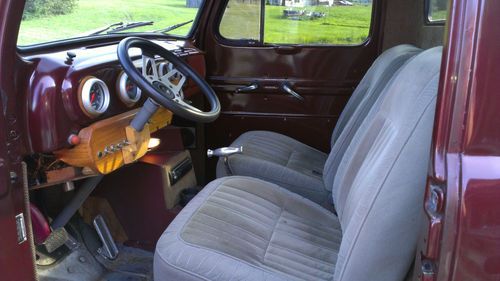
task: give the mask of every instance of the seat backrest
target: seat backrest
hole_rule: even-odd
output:
[[[351,141],[361,124],[377,101],[384,92],[383,90],[391,80],[402,67],[406,63],[423,50],[410,45],[400,45],[387,50],[379,56],[369,69],[349,100],[338,121],[332,135],[332,146],[323,171],[325,187],[327,190],[331,190],[333,183],[333,178],[344,154]]]
[[[421,53],[408,62],[387,86],[382,97],[370,111],[358,130],[346,151],[334,179],[333,188],[333,197],[343,233],[341,244],[336,266],[334,281],[362,280],[381,281],[403,280],[414,258],[422,211],[424,190],[430,152],[430,147],[440,69],[442,48],[438,47]]]
[[[331,137],[331,144],[332,148],[347,124],[356,111],[361,107],[370,107],[378,97],[382,90],[397,70],[411,57],[422,51],[422,50],[411,45],[404,44],[388,49],[376,59],[354,91],[345,107],[344,108],[337,122]]]

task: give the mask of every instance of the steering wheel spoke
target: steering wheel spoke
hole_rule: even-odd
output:
[[[151,57],[147,55],[143,54],[142,57],[142,74],[147,80],[151,82],[158,81],[159,79],[158,69],[154,57]]]
[[[176,96],[178,95],[183,96],[182,91],[182,89],[186,80],[186,76],[176,69],[173,69],[166,74],[162,76],[159,77],[159,81],[166,85],[173,91]]]

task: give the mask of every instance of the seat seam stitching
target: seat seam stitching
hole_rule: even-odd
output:
[[[272,253],[269,253],[269,256],[270,255],[288,260],[292,263],[295,263],[303,265],[313,270],[315,270],[319,271],[324,274],[331,275],[333,275],[333,272],[326,271],[322,269],[312,267],[305,265],[305,264],[287,257]],[[317,274],[311,273],[307,273],[303,271],[300,271],[303,273],[308,275],[312,275],[316,277],[318,277]],[[281,266],[293,268],[292,266],[287,265],[277,262],[279,261],[273,261],[280,264]],[[334,264],[329,264],[327,265],[331,266]],[[273,262],[272,260],[269,262]]]
[[[205,213],[199,213],[206,216],[207,216],[216,220],[234,227],[252,236],[265,242],[267,242],[267,239],[249,231],[243,228],[242,227],[231,223],[218,218],[207,214]],[[204,222],[198,222],[201,223],[208,226],[208,224]],[[229,234],[231,233],[227,232],[225,232]]]
[[[325,280],[329,280],[333,277],[334,273],[325,273],[325,275],[329,275],[329,279],[325,279],[320,276],[319,276],[309,273],[304,272],[297,269],[293,267],[285,265],[275,261],[268,261],[272,264],[268,266],[276,269],[274,270],[278,270],[282,272],[284,272],[280,269],[277,269],[274,265],[280,266],[286,269],[290,269],[294,271],[300,271],[301,273],[310,277],[314,277],[313,281],[314,280],[319,280],[317,279]],[[291,275],[300,280],[312,280],[310,279],[306,279],[292,275],[293,274],[289,274],[287,275]]]
[[[321,231],[329,232],[330,231],[337,231],[341,233],[340,228],[340,224],[341,223],[337,222],[338,224],[331,226],[323,224],[319,225],[320,226],[309,224],[308,223],[298,220],[303,218],[288,211],[287,214],[289,215],[289,219],[294,220],[295,223],[301,224],[307,227],[312,227],[320,230]],[[328,228],[327,230],[324,228]]]
[[[315,257],[309,256],[306,254],[302,253],[299,251],[289,248],[275,244],[274,243],[272,247],[278,248],[283,250],[292,252],[305,258],[307,258],[315,260],[317,262],[322,263],[326,266],[331,266],[336,264],[334,262],[330,263]],[[277,254],[275,254],[273,255],[279,256],[281,256]]]
[[[264,217],[271,219],[269,220],[273,220],[276,218],[274,217],[270,217],[263,212],[259,212],[252,208],[247,206],[237,204],[229,199],[222,197],[215,197],[217,198],[212,198],[209,200],[206,201],[208,202],[212,202],[216,204],[221,205],[221,203],[220,203],[215,200],[227,201],[231,203],[236,204],[241,207],[258,213]],[[274,212],[273,210],[270,210],[262,206],[263,205],[255,204],[262,208],[271,213],[275,213]],[[231,208],[226,208],[232,210]],[[234,210],[237,211],[235,208]]]
[[[307,243],[311,244],[311,245],[325,250],[334,251],[331,249],[325,248],[325,245],[321,245],[305,239],[301,237],[296,234],[290,232],[282,231],[296,239],[304,242]],[[336,245],[336,246],[340,246],[340,243],[332,241],[332,243]],[[307,232],[303,231],[301,232],[305,232],[307,235]],[[328,240],[326,239],[322,238],[325,240]],[[294,227],[293,229],[295,229]],[[279,232],[279,229],[278,230]]]
[[[262,222],[255,219],[250,216],[226,207],[225,207],[218,203],[212,201],[208,201],[207,199],[206,203],[213,204],[213,205],[217,205],[217,207],[221,208],[239,215],[240,216],[246,218],[244,219],[249,219],[249,220],[254,222],[258,224],[258,223],[262,223]]]
[[[282,216],[283,212],[283,207],[280,211],[280,214],[275,223],[272,229],[272,233],[270,238],[265,249],[263,258],[263,262],[266,262],[267,253],[269,249],[269,247],[274,237],[276,232],[276,228]]]
[[[200,224],[207,227],[208,228],[214,229],[218,231],[220,231],[220,230],[215,227],[205,223],[201,221],[193,221],[193,223],[198,224]],[[249,242],[247,243],[252,244],[257,248],[258,248],[263,251],[264,251],[264,247],[260,247],[254,243],[250,242],[247,240],[241,238],[239,239],[245,242]],[[217,235],[209,232],[205,232],[201,231],[206,235],[209,236],[218,237]],[[221,231],[222,233],[229,234],[229,235],[231,234],[227,231]],[[192,229],[191,230],[192,232],[196,232]],[[265,243],[267,241],[263,239]],[[202,230],[197,230],[200,231]]]
[[[266,198],[260,196],[254,193],[249,192],[245,190],[237,188],[233,186],[227,185],[225,185],[225,186],[236,190],[253,196],[269,203],[274,206],[278,209],[281,207],[272,202]],[[275,210],[273,210],[266,206],[261,204],[255,203],[257,205],[271,212],[275,212]],[[230,196],[239,196],[230,193],[226,191],[219,191],[222,193],[226,194]],[[225,198],[219,197],[217,197],[223,199]],[[245,200],[250,201],[250,200],[245,199]]]

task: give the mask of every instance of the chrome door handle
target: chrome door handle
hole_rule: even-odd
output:
[[[237,93],[244,92],[248,92],[253,91],[259,88],[259,85],[255,82],[251,84],[250,85],[241,87],[236,89],[235,92]]]
[[[287,83],[283,83],[282,85],[282,89],[287,93],[296,98],[304,102],[305,98],[291,88],[291,86]]]

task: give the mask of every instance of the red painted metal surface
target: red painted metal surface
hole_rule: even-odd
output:
[[[18,244],[15,216],[23,212],[26,226],[29,231],[29,212],[26,207],[28,203],[24,201],[22,160],[21,156],[25,150],[26,131],[24,127],[22,109],[25,100],[20,87],[26,81],[26,76],[18,70],[19,62],[16,55],[16,39],[22,13],[23,1],[11,0],[0,0],[0,250],[0,280],[34,280],[34,258],[30,246],[31,234],[28,230],[28,240]]]
[[[124,229],[129,240],[126,244],[130,246],[142,248],[150,251],[154,251],[157,241],[170,223],[180,211],[180,208],[175,208],[171,210],[166,210],[163,192],[163,177],[161,165],[167,162],[172,155],[168,153],[164,153],[161,155],[153,156],[148,159],[156,164],[140,163],[125,167],[105,177],[101,183],[96,189],[94,195],[107,199]]]
[[[34,204],[30,203],[29,205],[33,231],[33,235],[34,241],[36,244],[40,244],[44,242],[48,238],[51,233],[51,231],[47,220],[43,214],[41,212]]]
[[[49,153],[69,146],[67,139],[72,134],[77,134],[79,130],[97,120],[105,118],[130,110],[119,100],[116,85],[117,79],[122,70],[116,56],[116,42],[111,42],[106,45],[91,48],[85,47],[46,54],[39,54],[27,57],[26,67],[31,77],[27,91],[27,118],[30,140],[30,151],[35,152],[44,152]],[[95,119],[88,117],[81,109],[78,102],[78,90],[81,80],[88,76],[94,76],[104,81],[108,86],[111,98],[109,109],[102,115]],[[204,75],[205,71],[205,62],[202,54],[198,52],[187,57],[187,61],[195,70]],[[170,50],[177,50],[181,47],[193,47],[186,41],[172,41],[160,43]],[[185,90],[187,96],[197,93],[197,88],[193,84]],[[77,55],[71,63],[67,63],[67,51],[71,51]],[[144,101],[139,101],[138,106]]]
[[[456,0],[451,7],[447,45],[445,49],[434,137],[432,167],[430,171],[426,200],[430,200],[431,188],[438,187],[444,191],[444,208],[433,216],[428,214],[428,221],[418,255],[416,272],[420,272],[420,261],[424,260],[433,262],[434,274],[430,280],[500,280],[500,131],[499,96],[500,78],[500,29],[498,29],[498,15],[500,11],[500,1]]]
[[[500,280],[500,128],[500,99],[498,95],[500,90],[500,65],[500,33],[498,16],[500,12],[500,1],[477,1],[478,18],[473,57],[472,78],[470,82],[468,112],[465,121],[465,128],[462,163],[461,194],[461,203],[456,251],[456,260],[453,266],[453,280]]]

